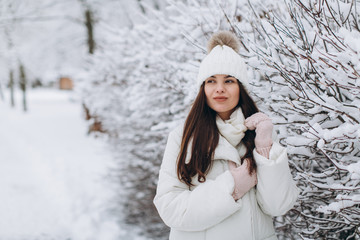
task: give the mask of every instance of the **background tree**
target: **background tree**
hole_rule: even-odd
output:
[[[28,111],[27,110],[27,102],[26,97],[27,81],[26,76],[23,64],[20,61],[19,66],[19,77],[20,75],[19,83],[21,91],[22,91],[23,107],[24,112]]]
[[[4,86],[4,83],[8,79],[10,70],[14,71],[14,79],[18,79],[18,75],[15,72],[19,61],[26,67],[27,77],[30,86],[35,80],[40,81],[45,85],[54,84],[61,75],[73,75],[77,74],[81,71],[86,55],[86,33],[85,29],[82,25],[81,7],[78,1],[73,0],[65,1],[34,1],[30,2],[17,0],[11,1],[5,0],[0,2],[0,48],[3,54],[0,54],[0,80]]]
[[[94,16],[94,12],[92,8],[92,4],[94,1],[79,0],[82,6],[84,14],[84,24],[86,28],[87,40],[88,52],[89,54],[93,54],[95,49],[96,43],[95,44],[94,33],[94,23],[95,25]]]
[[[10,90],[10,103],[12,107],[15,107],[14,90],[15,83],[14,74],[15,64],[15,60],[18,56],[16,48],[14,45],[14,39],[13,32],[16,27],[16,24],[14,18],[16,6],[9,1],[4,1],[0,6],[1,16],[4,16],[0,22],[1,29],[3,33],[3,43],[5,44],[1,47],[8,50],[7,51],[3,50],[4,54],[1,60],[3,60],[3,66],[8,66],[1,71],[4,74],[0,77],[2,84],[9,86]]]
[[[10,70],[9,75],[9,81],[10,95],[10,99],[11,107],[15,107],[14,89],[14,75],[12,70]]]

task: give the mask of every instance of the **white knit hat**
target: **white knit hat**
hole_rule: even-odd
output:
[[[236,36],[232,32],[226,31],[221,31],[214,34],[211,38],[208,43],[208,54],[201,62],[197,79],[197,86],[200,87],[205,80],[211,76],[218,74],[223,74],[230,75],[234,77],[240,81],[245,87],[248,87],[247,72],[246,64],[242,58],[237,52],[239,47],[239,42]]]

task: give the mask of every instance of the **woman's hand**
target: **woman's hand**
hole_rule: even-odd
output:
[[[228,162],[229,168],[235,182],[235,186],[234,191],[232,195],[235,201],[236,201],[242,197],[253,187],[257,184],[257,177],[255,171],[254,173],[250,175],[249,173],[248,166],[248,162],[246,159],[243,164],[237,168],[235,163],[231,161]]]
[[[266,114],[259,112],[257,112],[245,120],[245,125],[248,129],[253,130],[255,129],[256,135],[255,139],[255,143],[256,151],[263,156],[267,158],[269,158],[269,154],[273,141],[272,142],[272,137],[273,125],[271,120]]]

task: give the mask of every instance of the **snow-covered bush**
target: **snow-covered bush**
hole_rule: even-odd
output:
[[[279,128],[283,143],[287,145],[292,165],[296,171],[296,177],[301,193],[297,206],[284,219],[279,219],[279,227],[286,238],[296,238],[327,239],[331,238],[352,239],[360,237],[360,216],[359,212],[360,196],[360,170],[359,166],[360,152],[360,124],[360,78],[359,10],[356,1],[331,0],[317,1],[296,1],[285,1],[285,11],[268,11],[264,8],[264,16],[252,19],[252,24],[256,34],[251,47],[270,69],[262,69],[263,76],[269,83],[261,83],[271,90],[272,95],[262,95],[270,111],[274,113],[274,119]],[[289,235],[285,232],[288,227],[293,228]],[[263,93],[264,88],[260,88],[259,93]],[[299,234],[294,237],[294,231]]]

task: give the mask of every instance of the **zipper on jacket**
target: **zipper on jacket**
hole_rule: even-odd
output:
[[[250,205],[251,207],[250,208],[251,224],[252,239],[254,240],[258,240],[255,237],[255,233],[254,229],[255,231],[254,218],[254,214],[253,216],[254,211],[253,206],[254,208],[254,200],[253,198],[254,192],[253,188],[249,193],[250,193],[249,196],[251,205]]]

